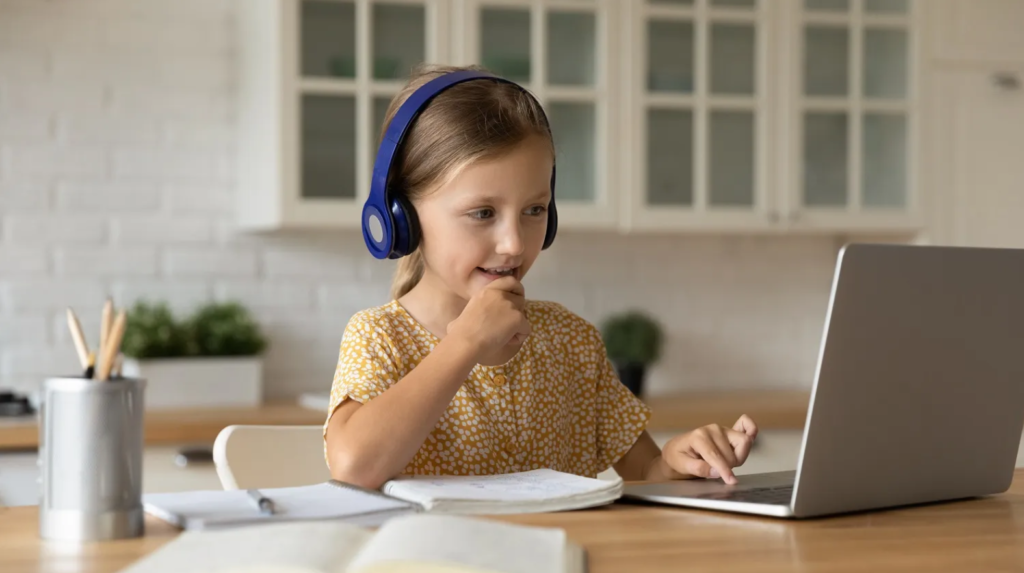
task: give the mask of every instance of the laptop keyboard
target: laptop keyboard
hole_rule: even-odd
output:
[[[792,499],[793,491],[793,485],[783,486],[763,488],[756,488],[744,490],[735,490],[698,495],[694,497],[703,499],[767,504],[776,505],[789,505]]]

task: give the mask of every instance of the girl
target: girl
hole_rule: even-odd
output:
[[[343,335],[324,432],[326,457],[333,478],[374,489],[398,474],[495,474],[546,468],[592,477],[612,466],[626,480],[656,480],[706,477],[737,483],[731,470],[745,461],[758,428],[744,415],[731,429],[712,425],[672,438],[661,451],[646,431],[650,410],[621,384],[609,362],[598,329],[557,303],[526,300],[522,281],[545,245],[553,196],[554,149],[550,129],[539,103],[519,85],[479,78],[448,87],[427,103],[401,142],[388,177],[388,192],[401,194],[418,220],[419,246],[398,262],[391,303],[353,315]],[[390,104],[385,125],[393,120],[401,104],[429,81],[461,69],[424,66]]]

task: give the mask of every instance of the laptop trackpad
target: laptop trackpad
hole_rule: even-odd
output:
[[[712,494],[720,494],[755,489],[774,488],[794,485],[796,475],[795,471],[776,472],[737,476],[740,482],[735,485],[727,485],[720,479],[699,479],[632,485],[627,485],[624,489],[624,497],[636,497],[642,499],[649,496],[682,497],[703,497]]]

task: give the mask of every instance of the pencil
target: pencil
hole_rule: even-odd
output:
[[[95,366],[96,356],[94,352],[90,352],[88,358],[88,365],[86,369],[85,368],[84,378],[89,379],[93,379],[95,372]]]
[[[105,303],[102,311],[100,340],[99,347],[99,357],[102,357],[103,351],[106,347],[112,325],[113,315],[113,302],[109,297]]]
[[[119,351],[120,346],[126,326],[126,314],[124,310],[118,312],[117,317],[110,331],[106,346],[101,350],[100,361],[96,373],[96,379],[103,381],[108,380],[116,356]]]
[[[76,315],[72,309],[68,307],[66,312],[69,330],[77,352],[82,369],[88,368],[89,355],[89,351],[81,325]]]

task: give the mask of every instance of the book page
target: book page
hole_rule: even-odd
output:
[[[504,501],[534,501],[569,497],[614,488],[616,482],[586,478],[547,469],[519,473],[485,476],[417,476],[393,480],[384,485],[383,491],[389,495],[424,504],[435,499],[454,499]]]
[[[560,529],[520,526],[488,520],[424,514],[393,519],[383,526],[351,563],[347,573],[368,573],[405,570],[414,571],[451,571],[513,573],[564,573],[566,565],[566,537],[564,531]],[[420,567],[400,567],[401,564],[415,564]]]
[[[220,531],[186,532],[120,573],[213,573],[217,572],[276,573],[343,573],[350,562],[373,534],[368,530],[338,522],[308,522],[258,525]]]
[[[378,493],[369,493],[355,489],[345,488],[328,482],[309,486],[260,489],[262,494],[272,500],[275,506],[275,514],[268,516],[262,515],[244,490],[216,491],[200,491],[148,494],[143,497],[144,505],[147,512],[182,527],[194,529],[262,522],[341,518],[345,518],[385,511],[415,510],[406,503],[400,500],[386,498]]]

